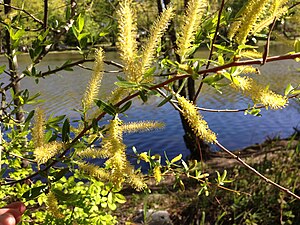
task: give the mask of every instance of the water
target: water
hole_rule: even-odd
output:
[[[239,149],[257,143],[261,142],[268,137],[273,137],[277,135],[284,137],[293,133],[293,127],[300,126],[300,104],[291,99],[289,107],[282,110],[275,111],[262,109],[262,117],[245,116],[243,112],[237,113],[223,113],[201,112],[212,130],[217,133],[219,141],[228,148],[232,150]],[[129,111],[127,111],[127,116],[121,116],[126,121],[151,120],[163,121],[166,125],[166,129],[158,130],[147,133],[127,134],[124,136],[124,140],[130,150],[134,145],[139,152],[151,150],[152,154],[165,152],[171,158],[181,153],[186,157],[189,153],[183,141],[183,131],[178,113],[168,104],[158,108],[156,107],[161,100],[155,97],[145,104],[139,100],[135,100],[133,105]],[[56,115],[66,114],[73,119],[79,118],[79,114],[73,109],[80,109],[81,98],[92,71],[85,70],[76,66],[73,72],[63,71],[40,80],[38,85],[31,79],[27,78],[22,81],[22,88],[28,88],[32,94],[37,92],[41,93],[41,98],[46,101],[40,104],[47,112]],[[282,93],[288,83],[292,83],[295,87],[300,81],[300,75],[297,71],[300,65],[293,60],[275,62],[259,67],[261,74],[259,77],[260,83],[269,84],[271,89]],[[218,94],[212,87],[205,87],[198,102],[198,106],[217,109],[235,109],[246,108],[250,101],[229,89],[225,88],[222,95]],[[37,68],[46,71],[49,64],[53,68],[62,64],[68,59],[79,59],[78,55],[70,53],[53,53],[46,57],[45,61]],[[100,96],[104,96],[109,94],[113,87],[116,79],[114,74],[109,73],[104,76],[100,92]],[[283,54],[291,50],[278,46],[274,46],[270,51],[272,55],[279,54]],[[18,57],[21,70],[30,61],[27,55]],[[118,61],[118,55],[113,52],[108,52],[105,59],[109,60]],[[106,65],[106,70],[116,70],[115,67]],[[84,65],[91,67],[91,63]],[[5,62],[2,57],[0,62]],[[35,107],[31,106],[28,110]]]

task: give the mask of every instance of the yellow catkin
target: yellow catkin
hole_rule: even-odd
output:
[[[241,10],[238,14],[240,17],[234,22],[230,28],[228,37],[231,39],[235,36],[236,41],[240,44],[244,44],[248,35],[253,28],[254,25],[261,14],[262,13],[265,6],[269,1],[270,0],[249,0],[246,4]]]
[[[143,152],[139,154],[139,159],[140,159],[146,162],[150,162],[147,152]]]
[[[142,174],[138,173],[132,173],[130,174],[129,175],[129,183],[132,187],[138,191],[141,191],[147,188],[147,184],[144,181]]]
[[[49,159],[53,157],[63,148],[63,144],[55,141],[51,142],[42,144],[44,145],[35,148],[33,153],[37,162],[39,165],[42,164],[46,163]]]
[[[132,0],[123,0],[120,4],[120,8],[117,13],[118,16],[119,28],[118,47],[120,51],[120,56],[123,61],[125,66],[123,70],[127,76],[127,79],[134,82],[139,78],[139,72],[137,67],[136,62],[138,55],[138,47],[136,39],[137,37],[137,27],[136,16],[133,10],[132,4]]]
[[[107,100],[111,103],[114,104],[115,104],[121,100],[122,98],[128,94],[127,90],[123,88],[119,87],[117,87],[110,95]]]
[[[161,179],[162,179],[161,166],[155,166],[153,170],[153,174],[156,182],[156,184],[160,183]]]
[[[154,56],[159,43],[164,33],[168,26],[169,22],[174,15],[173,11],[174,11],[173,7],[171,6],[164,11],[163,12],[157,21],[155,21],[151,28],[149,37],[150,37],[147,41],[145,46],[143,49],[141,64],[140,68],[141,74],[144,74],[151,66],[155,58]]]
[[[33,123],[32,133],[32,137],[34,145],[36,148],[41,146],[43,145],[45,141],[44,134],[45,116],[44,112],[42,109],[38,108],[35,110],[34,125]]]
[[[241,67],[241,72],[244,74],[258,74],[260,73],[258,69],[259,68],[256,68],[252,66],[245,66]]]
[[[57,199],[55,195],[51,190],[47,195],[46,205],[48,210],[55,218],[60,218],[58,219],[64,218],[64,216],[60,211],[58,207],[58,203]]]
[[[99,87],[101,83],[103,75],[104,67],[104,62],[103,64],[104,57],[104,53],[102,49],[101,48],[95,51],[95,61],[92,76],[89,82],[82,100],[82,103],[85,110],[90,109],[94,101],[97,96],[99,91]]]
[[[78,165],[80,170],[81,170],[93,177],[99,180],[109,180],[109,175],[105,170],[105,169],[93,164],[85,162],[77,162]]]
[[[254,59],[257,58],[262,58],[262,54],[261,52],[251,51],[243,51],[239,54],[243,57]]]
[[[208,142],[212,143],[216,141],[216,137],[215,133],[210,130],[208,126],[206,121],[204,120],[195,107],[192,103],[183,97],[179,96],[176,98],[178,99],[178,103],[181,108],[181,112],[183,116],[187,121],[191,127],[194,132],[195,135],[204,140]]]
[[[265,107],[269,107],[272,109],[280,109],[284,107],[288,104],[288,99],[284,96],[277,94],[261,85],[255,81],[251,78],[244,76],[246,77],[234,77],[233,81],[231,85],[236,89],[240,90],[245,95],[251,97],[254,102],[255,103],[264,105]]]
[[[205,11],[205,9],[207,5],[207,1],[205,0],[189,0],[188,4],[185,16],[184,16],[181,24],[179,30],[179,36],[177,40],[177,47],[178,45],[177,53],[181,58],[183,61],[186,57],[188,52],[190,51],[193,46],[193,42],[197,31],[198,31],[202,17]]]
[[[77,152],[77,154],[79,157],[86,158],[107,158],[111,156],[112,155],[108,152],[101,149],[90,148],[86,148],[88,149],[85,149],[81,151]]]
[[[138,121],[140,122],[136,122],[126,123],[121,126],[123,132],[130,133],[140,132],[149,131],[156,129],[160,129],[164,128],[165,124],[160,122],[152,121]]]
[[[127,177],[127,181],[132,187],[138,191],[141,191],[147,188],[147,184],[145,182],[144,175],[139,171],[135,171],[134,166],[132,166],[127,160],[126,165],[127,163],[126,168],[124,171]]]

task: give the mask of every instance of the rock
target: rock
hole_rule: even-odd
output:
[[[173,224],[171,218],[170,220],[170,215],[167,211],[163,210],[156,211],[151,209],[149,210],[148,210],[146,214],[146,218],[144,218],[144,214],[143,211],[140,211],[137,216],[134,220],[134,222],[138,224],[153,225],[171,225]]]

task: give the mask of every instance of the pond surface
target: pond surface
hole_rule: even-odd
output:
[[[293,133],[293,127],[300,126],[300,103],[290,99],[290,106],[278,111],[262,109],[262,117],[255,117],[250,115],[246,115],[242,112],[238,113],[223,113],[201,112],[212,130],[217,133],[219,142],[232,150],[239,149],[257,143],[261,142],[268,137],[273,137],[277,135],[285,137]],[[171,105],[167,104],[159,108],[157,106],[161,100],[155,97],[145,104],[141,103],[139,100],[135,100],[131,108],[127,113],[127,117],[121,116],[126,121],[149,120],[163,121],[166,125],[166,129],[145,133],[131,134],[125,135],[124,140],[130,150],[134,145],[139,152],[151,150],[152,154],[166,151],[168,156],[171,158],[181,153],[186,157],[189,153],[183,140],[183,131],[178,113],[173,109]],[[63,71],[40,80],[38,85],[31,79],[27,78],[22,81],[22,88],[26,88],[30,90],[32,94],[39,92],[41,97],[46,102],[40,104],[47,112],[48,114],[52,113],[56,115],[66,114],[73,119],[79,118],[79,114],[74,109],[80,109],[81,99],[92,72],[75,66],[74,72]],[[259,81],[264,84],[270,84],[270,89],[282,93],[289,82],[295,87],[300,81],[300,73],[296,71],[300,64],[291,59],[287,61],[275,62],[259,67],[261,73],[258,77]],[[217,109],[239,109],[246,108],[251,101],[228,88],[224,88],[222,96],[211,87],[205,87],[197,104],[202,107]],[[79,58],[78,55],[70,53],[51,53],[38,68],[44,71],[48,71],[48,64],[52,68],[61,65],[67,60],[71,59],[74,60]],[[108,73],[104,76],[99,97],[109,94],[113,87],[116,79],[114,74]],[[280,46],[273,46],[270,52],[272,55],[279,54],[284,54],[293,49],[285,49]],[[20,70],[29,62],[29,56],[19,56]],[[118,55],[114,52],[108,52],[105,59],[109,60],[118,61]],[[106,70],[116,70],[115,67],[106,65]],[[199,55],[206,55],[206,52],[200,52]],[[91,63],[85,65],[91,67]],[[3,57],[0,62],[4,62]]]

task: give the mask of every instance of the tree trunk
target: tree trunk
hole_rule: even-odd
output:
[[[19,79],[20,79],[20,75],[17,71],[18,67],[18,63],[17,58],[15,52],[16,50],[12,49],[11,43],[11,39],[10,35],[9,30],[5,30],[5,42],[6,42],[5,46],[6,50],[6,54],[8,55],[9,69],[10,76],[10,80],[13,84],[12,88],[15,96],[19,94],[21,90],[21,87]],[[14,101],[15,109],[17,109],[15,115],[16,120],[20,122],[24,122],[24,116],[23,109],[20,102],[19,98],[15,98]],[[10,4],[11,4],[11,0],[4,0],[5,5],[4,8],[5,15],[8,15],[11,9]]]

